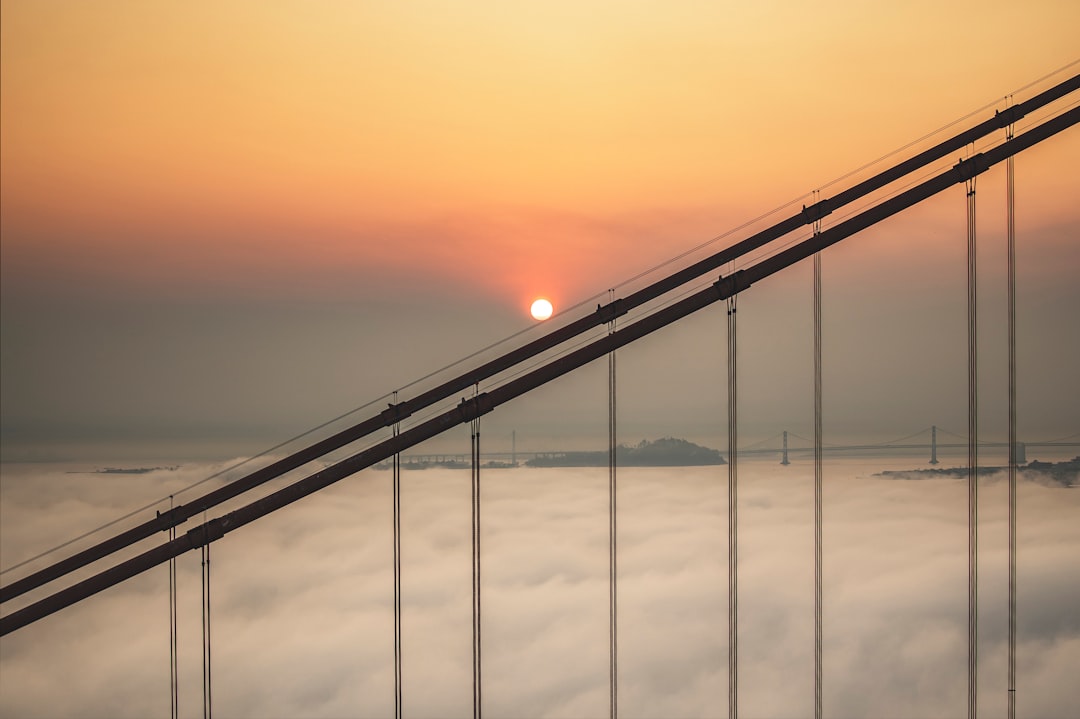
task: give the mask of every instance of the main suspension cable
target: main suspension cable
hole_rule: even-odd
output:
[[[722,301],[814,254],[998,164],[1012,154],[1026,150],[1080,122],[1080,108],[1073,108],[997,147],[963,162],[918,186],[914,187],[857,217],[846,220],[799,245],[725,277],[697,293],[642,318],[619,330],[514,380],[495,387],[406,430],[396,438],[388,438],[259,499],[205,523],[172,541],[161,544],[21,609],[0,617],[0,636],[6,635],[196,547],[199,535],[212,542],[252,522],[407,449],[504,404],[613,351],[650,334],[716,302]],[[165,523],[150,522],[159,532],[168,527]]]
[[[152,519],[0,588],[0,601],[7,601],[165,529],[165,521],[179,523],[286,472],[389,425],[384,419],[384,412],[288,456],[192,501],[177,506],[168,520]],[[710,257],[693,264],[624,298],[623,308],[612,308],[624,312],[647,303],[674,288],[724,265],[732,258],[761,247],[810,222],[815,214],[831,212],[873,192],[984,135],[1004,126],[1005,119],[996,117],[936,145],[838,194],[821,204],[808,208]],[[518,349],[406,401],[407,410],[414,413],[457,391],[496,374],[522,358],[527,358],[604,321],[601,316],[586,316]],[[1080,76],[1072,77],[1010,109],[1009,120],[1013,121],[1076,90]],[[115,520],[82,536],[0,571],[4,573],[22,566],[121,521]],[[128,518],[151,508],[152,504],[124,516]],[[434,372],[405,387],[414,386],[439,372]],[[1071,67],[1073,63],[1055,71],[1052,75]],[[491,347],[462,360],[477,356]]]

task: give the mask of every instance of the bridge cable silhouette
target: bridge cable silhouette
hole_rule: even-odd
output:
[[[618,717],[618,632],[617,541],[618,537],[617,524],[617,449],[618,445],[617,422],[617,377],[616,354],[614,350],[607,354],[608,362],[607,394],[608,400],[608,467],[609,471],[608,494],[609,528],[609,688],[610,695],[609,706],[611,719]],[[613,316],[608,323],[608,335],[615,333],[617,318]],[[609,301],[614,301],[614,288],[609,293]]]
[[[481,583],[481,538],[480,435],[480,414],[478,413],[471,419],[471,498],[472,538],[472,593],[473,667],[473,719],[482,719],[482,654]],[[474,389],[474,400],[478,397],[479,389],[477,385]]]
[[[983,105],[873,160],[840,175],[820,186],[819,192],[857,175],[977,115],[997,105],[1002,98],[996,98],[991,102]],[[737,226],[649,268],[616,285],[616,289],[638,280],[691,255],[737,232],[757,224],[761,221],[813,195],[813,193],[807,193]],[[1016,89],[1003,99],[1009,99],[1014,95],[1036,86],[1055,76],[1062,74],[1074,66],[1080,64],[1080,60],[1074,60]],[[575,309],[601,296],[598,294],[572,307]]]
[[[393,393],[387,393],[291,437],[227,467],[217,471],[177,491],[177,495],[188,491],[294,443],[390,397]],[[620,283],[616,287],[625,286],[742,230],[752,226],[813,194],[809,193],[792,200],[645,270]],[[0,576],[58,551],[163,503],[168,497],[162,497],[51,548],[0,570]],[[834,185],[956,125],[995,105],[996,101],[987,104],[887,153],[824,184],[822,188]],[[533,326],[527,327],[428,373],[401,387],[402,390],[418,386],[424,382],[533,330]],[[1009,101],[1014,94],[1034,86],[1079,64],[1078,59],[1017,89],[1004,98]],[[602,292],[569,307],[567,311],[577,309],[602,296]]]
[[[800,243],[727,276],[722,276],[713,284],[517,378],[461,401],[457,406],[413,426],[396,436],[375,444],[250,503],[197,526],[179,537],[135,556],[5,616],[0,617],[0,635],[4,635],[192,549],[214,541],[259,518],[459,424],[471,421],[496,407],[718,301],[730,298],[749,286],[942,191],[979,174],[1009,157],[1069,128],[1080,119],[1080,108],[1073,107],[1015,137],[1010,141],[962,160],[956,165]],[[525,347],[552,341],[553,336],[566,336],[567,328],[606,321],[626,312],[625,300],[615,300],[595,314],[558,329]],[[411,406],[408,401],[393,406],[357,427],[399,421]],[[178,522],[177,516],[190,515],[190,507],[178,506],[163,519],[146,523],[161,531]],[[794,224],[826,214],[830,200],[823,200],[789,221]],[[700,267],[745,251],[747,240],[694,265]],[[60,576],[70,564],[59,562],[60,568],[38,573],[39,587],[43,576]],[[235,497],[243,479],[218,490]],[[993,124],[1001,123],[1003,114],[1011,117],[1021,105],[997,114]],[[445,384],[443,388],[477,375],[475,370]],[[521,348],[498,359],[505,363],[509,356],[520,357]],[[327,446],[326,441],[306,450],[309,454]],[[1075,89],[1079,76],[1062,83]],[[683,274],[685,270],[666,278],[669,283]],[[353,428],[335,436],[354,434],[359,430]],[[761,233],[750,239],[760,243]],[[656,292],[658,282],[646,290]],[[268,479],[257,471],[261,482]],[[289,460],[296,463],[299,452]]]
[[[402,535],[401,518],[401,456],[399,451],[393,455],[392,464],[393,585],[394,623],[394,719],[403,719],[402,628],[401,539]],[[392,436],[400,435],[400,422],[395,422],[392,429]],[[397,392],[393,392],[394,403],[397,403]]]
[[[814,659],[815,719],[822,719],[823,707],[823,514],[823,463],[822,330],[822,259],[820,251],[813,256],[813,332],[814,402],[814,596],[814,616],[815,626]],[[821,233],[821,218],[814,224],[814,235]]]
[[[977,715],[978,605],[978,578],[978,401],[977,304],[976,174],[965,179],[966,191],[967,227],[967,288],[968,426],[968,714],[968,719],[975,719]]]
[[[179,687],[178,622],[177,585],[177,559],[174,557],[169,560],[168,570],[169,584],[170,643],[170,719],[179,719]],[[169,538],[171,542],[176,539],[176,527],[169,527]],[[170,507],[173,507],[173,498],[170,494]]]
[[[728,453],[728,653],[729,719],[736,719],[738,706],[738,536],[737,512],[738,508],[738,482],[737,361],[737,293],[733,293],[727,300],[727,409]]]
[[[394,403],[378,414],[191,501],[173,507],[150,520],[0,588],[0,603],[10,600],[168,528],[183,523],[203,512],[379,430],[399,422],[463,389],[490,378],[523,361],[539,355],[591,329],[600,326],[738,258],[871,193],[924,166],[1080,88],[1080,76],[1074,76],[1024,102],[1012,106],[990,118],[827,199],[803,207],[801,211],[737,243],[628,295],[598,307],[596,312],[573,321],[412,398]],[[884,218],[880,213],[887,207],[890,215],[935,193],[954,180],[952,171],[946,171],[841,223],[853,234]],[[1071,125],[1067,112],[1020,135],[1023,146],[1019,151]],[[1004,154],[998,147],[970,158],[982,173],[986,159]],[[767,259],[756,266],[774,273],[782,268]],[[788,248],[772,257],[792,257]]]
[[[1016,699],[1016,582],[1017,478],[1016,375],[1016,288],[1015,233],[1015,158],[1011,156],[1006,160],[1007,287],[1008,381],[1008,628],[1008,658],[1007,719],[1015,719]],[[1013,139],[1014,124],[1009,124],[1005,129],[1007,143]]]
[[[210,541],[200,546],[201,552],[201,600],[202,622],[202,663],[203,715],[204,719],[212,719],[212,676],[211,653],[211,577],[210,554]]]

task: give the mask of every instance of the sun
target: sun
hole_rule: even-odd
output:
[[[530,311],[533,318],[540,321],[546,320],[552,316],[553,312],[553,308],[552,304],[548,299],[540,298],[534,301],[531,306]]]

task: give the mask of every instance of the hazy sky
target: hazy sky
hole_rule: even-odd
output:
[[[792,2],[298,3],[12,2],[3,3],[0,189],[2,204],[2,422],[5,459],[78,457],[91,443],[123,443],[122,453],[148,441],[228,444],[209,452],[253,451],[369,400],[528,325],[527,303],[544,294],[561,310],[790,200],[1075,60],[1080,11],[1074,2]],[[960,188],[826,254],[827,429],[893,437],[936,425],[964,426],[963,197]],[[1075,330],[1080,137],[1074,129],[1019,159],[1022,424],[1030,440],[1074,433],[1080,341]],[[746,435],[768,436],[808,421],[809,272],[799,267],[756,288],[742,300]],[[629,440],[658,433],[651,414],[679,415],[674,431],[712,439],[723,397],[674,367],[687,362],[703,377],[723,377],[722,315],[717,311],[691,329],[674,329],[627,355],[624,386]],[[1003,182],[1000,169],[979,190],[985,262],[986,395],[1001,396]],[[548,420],[521,436],[580,429]]]

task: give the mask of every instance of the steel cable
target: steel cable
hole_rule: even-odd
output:
[[[178,702],[178,675],[179,671],[178,646],[177,580],[177,579],[176,557],[170,559],[168,568],[169,582],[170,646],[170,719],[178,719],[179,715]],[[169,529],[169,538],[171,542],[176,539],[176,527],[172,525]],[[170,510],[173,505],[173,498],[170,494]]]
[[[815,657],[814,671],[815,685],[815,719],[821,719],[823,708],[823,495],[823,430],[822,379],[822,297],[821,252],[814,254],[813,267],[814,370],[814,545],[815,641],[814,645]],[[820,219],[815,225],[815,234],[820,233]]]
[[[737,348],[736,295],[727,299],[727,319],[728,439],[728,653],[728,719],[737,719],[738,660],[737,641],[738,628],[737,553],[737,396]]]
[[[609,706],[611,719],[615,719],[618,714],[618,682],[617,559],[617,400],[616,355],[613,351],[608,354],[608,434],[609,468],[608,503],[609,515],[609,689],[610,693]],[[612,319],[608,324],[608,333],[613,334],[616,329],[616,320]],[[610,290],[611,299],[614,300],[614,289]]]
[[[482,648],[481,625],[481,545],[480,508],[481,501],[480,490],[480,421],[478,416],[471,421],[471,445],[472,549],[473,641],[473,719],[480,719],[482,715]],[[479,392],[476,387],[473,392]]]
[[[976,177],[966,180],[967,196],[967,278],[968,394],[968,619],[968,719],[977,719],[977,674],[978,640],[977,622],[978,606],[978,556],[978,397],[977,324],[977,286]]]
[[[1008,597],[1008,667],[1007,712],[1008,719],[1015,719],[1016,685],[1016,614],[1017,490],[1017,471],[1018,465],[1016,413],[1016,279],[1015,250],[1015,173],[1014,158],[1010,156],[1006,161],[1007,209],[1007,254],[1008,352]],[[1006,142],[1013,140],[1013,124],[1006,127]]]
[[[202,610],[203,691],[203,719],[212,719],[212,690],[211,649],[211,602],[210,545],[208,541],[201,548],[202,594],[201,600]]]
[[[394,680],[395,698],[394,713],[395,719],[401,719],[403,714],[402,663],[402,622],[401,581],[401,460],[400,453],[395,453],[392,462],[393,545],[394,621]],[[392,432],[395,437],[400,433],[400,422],[394,424]],[[394,402],[397,403],[397,392],[394,392]]]

